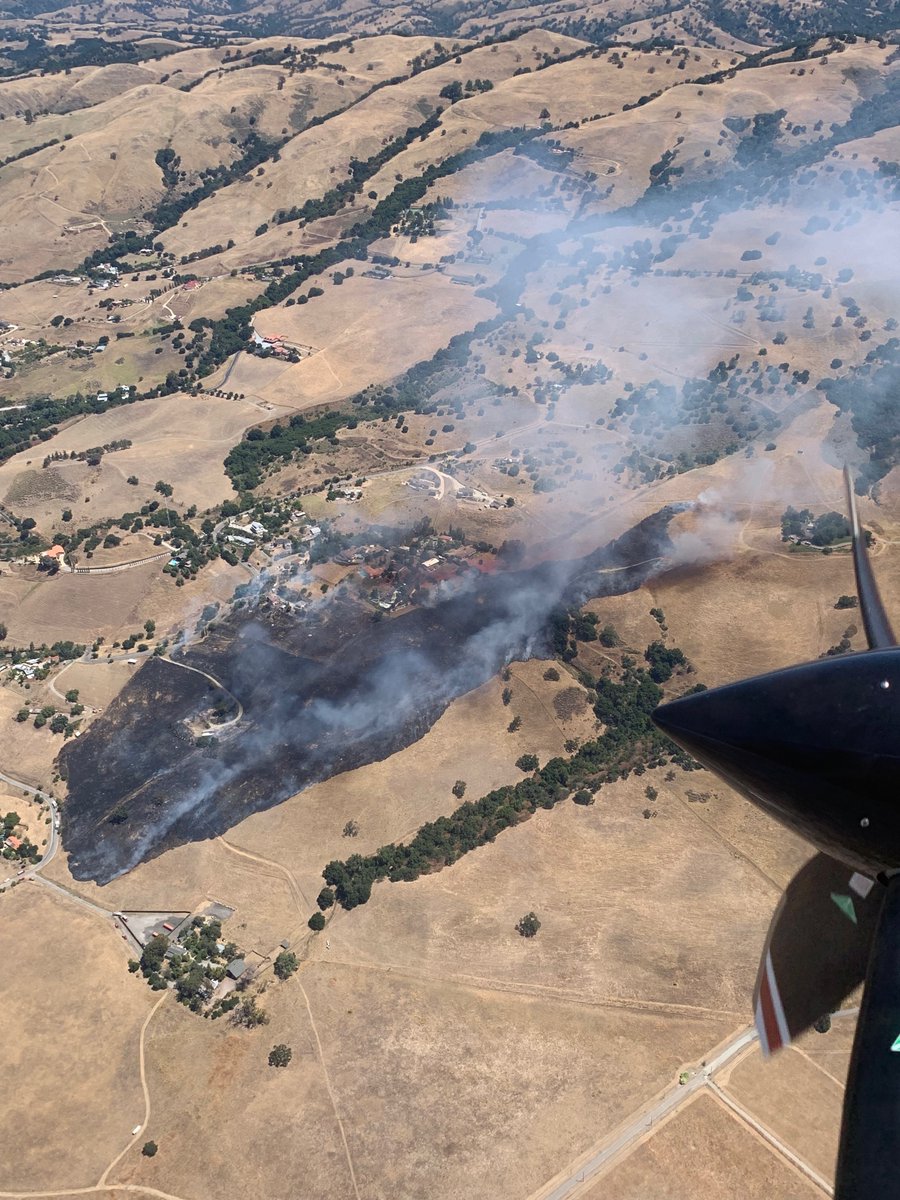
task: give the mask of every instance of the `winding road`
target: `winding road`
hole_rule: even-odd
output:
[[[58,806],[55,800],[40,789],[31,786],[0,772],[0,782],[4,783],[13,788],[36,797],[40,796],[49,806],[51,815],[49,840],[46,851],[38,863],[32,866],[22,876],[12,875],[0,881],[1,889],[17,879],[35,878],[37,872],[43,869],[54,857],[59,847],[59,838],[58,829],[59,813]]]

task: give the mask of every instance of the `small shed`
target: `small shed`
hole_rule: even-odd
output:
[[[226,973],[229,978],[236,980],[243,974],[246,968],[246,964],[244,959],[239,957],[232,960],[226,967]]]

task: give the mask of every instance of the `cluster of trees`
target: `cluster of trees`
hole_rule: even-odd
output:
[[[180,265],[186,265],[222,253],[224,250],[233,248],[235,244],[234,239],[229,239],[225,245],[219,243],[208,246],[181,256],[179,260]]]
[[[849,652],[852,649],[851,640],[858,632],[858,628],[855,624],[851,624],[844,631],[838,643],[828,648],[822,657],[828,657],[839,656]]]
[[[680,649],[673,647],[669,648],[661,641],[657,640],[650,644],[645,651],[645,658],[649,665],[649,676],[657,684],[668,681],[676,668],[686,665],[686,657]]]
[[[266,469],[276,462],[288,462],[296,452],[311,453],[313,443],[321,438],[330,439],[336,442],[335,435],[338,429],[356,423],[352,415],[346,412],[333,411],[309,418],[296,413],[285,426],[277,422],[266,434],[259,428],[251,429],[243,440],[231,450],[225,460],[225,470],[237,491],[250,491],[262,482]],[[384,415],[380,408],[372,419]]]
[[[214,993],[214,983],[223,979],[227,962],[237,956],[238,948],[233,942],[223,943],[221,921],[194,917],[190,929],[173,945],[165,934],[157,934],[143,947],[140,960],[130,960],[129,969],[133,974],[140,971],[153,990],[163,990],[172,982],[178,1000],[194,1012],[202,1012]],[[227,1010],[237,1006],[239,999],[233,992],[234,1003],[231,996],[206,1015],[220,1015],[220,1009]]]
[[[589,610],[557,608],[550,615],[547,622],[547,634],[548,644],[553,654],[568,662],[573,660],[577,654],[577,642],[589,642],[598,640],[600,636],[597,629],[599,621],[598,616]]]
[[[68,661],[80,658],[84,653],[87,646],[67,640],[55,642],[51,645],[44,644],[36,645],[33,641],[26,647],[7,646],[0,651],[0,659],[13,665],[26,659],[35,657],[43,659],[57,657],[61,660]],[[0,626],[0,640],[4,640],[7,631],[5,626]],[[35,674],[35,679],[42,679],[48,676],[40,671]]]
[[[295,973],[299,966],[299,962],[295,954],[289,951],[285,950],[277,955],[274,964],[274,972],[279,979],[285,980]]]
[[[278,224],[299,220],[313,220],[335,214],[361,192],[366,183],[388,162],[399,154],[417,139],[424,140],[439,126],[442,110],[439,106],[432,115],[419,125],[408,127],[405,133],[392,139],[376,153],[364,160],[351,158],[346,178],[320,198],[307,199],[303,205],[280,211],[274,215],[273,221]]]
[[[789,505],[784,512],[781,519],[782,540],[787,541],[793,536],[809,542],[818,547],[827,547],[851,537],[851,529],[847,518],[837,511],[829,511],[817,517],[808,509],[798,510]]]
[[[494,85],[490,79],[477,79],[467,79],[464,84],[457,79],[444,86],[439,93],[442,98],[448,99],[451,103],[455,103],[463,99],[474,95],[492,90]]]
[[[371,855],[354,854],[345,860],[331,861],[322,873],[326,883],[342,906],[348,909],[367,902],[376,880],[407,881],[455,862],[466,853],[494,839],[504,829],[525,820],[539,808],[552,808],[574,790],[593,789],[648,768],[671,762],[692,770],[697,764],[654,727],[649,716],[662,699],[662,690],[646,671],[625,656],[619,681],[607,677],[591,682],[595,690],[594,712],[607,728],[600,737],[581,746],[570,759],[555,758],[518,783],[497,789],[476,801],[465,802],[450,815],[423,825],[408,844],[387,844]]]
[[[179,48],[174,46],[162,48],[158,43],[136,43],[132,41],[115,41],[100,37],[84,36],[75,37],[69,42],[49,41],[29,30],[24,45],[20,45],[23,39],[22,31],[6,30],[9,44],[5,49],[3,63],[0,67],[0,77],[23,74],[38,69],[44,74],[64,71],[68,74],[74,68],[80,66],[99,66],[115,63],[134,63],[151,58],[158,58]],[[35,15],[57,6],[26,5],[19,10],[27,16],[29,7]]]
[[[274,1046],[268,1056],[268,1065],[278,1068],[284,1068],[289,1064],[292,1058],[292,1048],[286,1044],[282,1043]]]
[[[539,136],[544,130],[516,127],[511,129],[483,132],[474,145],[439,162],[430,164],[419,176],[400,182],[388,196],[379,201],[369,218],[353,227],[351,236],[370,241],[388,234],[406,210],[418,203],[436,180],[455,174],[465,167]]]
[[[113,407],[134,403],[151,395],[159,394],[162,389],[156,388],[140,394],[132,387],[124,391],[117,389],[109,393],[106,400],[99,400],[96,395],[86,396],[77,392],[63,399],[44,398],[31,401],[25,409],[0,409],[0,463],[40,441],[49,441],[58,431],[58,424],[66,422],[76,416],[102,413]],[[170,389],[174,391],[180,383]]]
[[[557,172],[565,171],[570,165],[575,156],[575,150],[564,146],[559,139],[544,139],[537,140],[530,139],[522,142],[515,148],[514,154],[526,156],[548,171]]]
[[[155,162],[162,172],[164,186],[168,189],[174,188],[178,183],[180,178],[179,171],[181,160],[172,147],[168,146],[156,151]]]
[[[837,378],[824,378],[817,386],[841,412],[848,412],[859,446],[868,453],[868,462],[856,472],[856,491],[864,492],[885,475],[900,459],[900,407],[895,403],[900,385],[900,339],[893,337],[868,352],[864,364]]]
[[[177,167],[174,156],[165,165],[159,164],[163,170],[168,193],[155,208],[143,214],[156,231],[161,231],[178,224],[184,214],[221,188],[252,172],[257,166],[277,153],[286,139],[274,143],[266,141],[252,128],[239,145],[240,154],[230,164],[222,163],[206,169],[200,184],[181,195],[173,194],[172,188],[178,180]]]
[[[98,447],[94,447],[81,451],[56,451],[45,457],[42,464],[43,468],[49,467],[53,462],[62,460],[85,461],[91,466],[99,465],[104,454],[118,451],[130,448],[133,444],[131,440],[126,438],[116,440]]]
[[[539,930],[541,926],[541,922],[534,912],[530,911],[521,918],[517,923],[515,927],[516,931],[524,938],[533,938]]]
[[[0,160],[0,168],[4,167],[14,162],[35,154],[60,143],[60,138],[52,138],[46,142],[34,144],[27,147],[16,153],[11,154]]]
[[[77,718],[84,712],[84,706],[77,702],[77,691],[68,716],[57,711],[54,705],[45,705],[34,715],[33,726],[38,730],[47,725],[52,733],[64,735],[65,739],[73,735],[79,722],[69,718]],[[17,722],[24,723],[33,715],[28,707],[24,707],[17,712],[16,717]]]

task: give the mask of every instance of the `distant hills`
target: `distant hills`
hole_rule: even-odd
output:
[[[692,37],[697,43],[729,48],[738,44],[770,46],[842,30],[872,35],[888,32],[900,25],[900,0],[883,0],[863,6],[851,0],[825,0],[818,4],[777,0],[751,5],[739,0],[692,0],[683,6],[662,0],[608,0],[602,5],[583,0],[530,4],[520,0],[497,0],[487,5],[478,0],[424,0],[411,4],[390,0],[362,5],[354,0],[268,0],[255,4],[237,0],[194,0],[166,6],[164,14],[152,0],[137,0],[126,4],[113,0],[66,6],[58,0],[9,0],[0,10],[0,19],[66,22],[76,26],[147,26],[232,31],[256,36],[299,35],[316,39],[349,32],[359,35],[390,33],[464,37],[502,36],[536,24],[567,35],[598,42],[615,37],[661,38]]]

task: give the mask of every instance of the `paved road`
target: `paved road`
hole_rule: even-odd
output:
[[[0,887],[4,887],[16,880],[35,882],[47,887],[65,898],[106,919],[114,918],[111,911],[80,896],[61,885],[39,875],[55,856],[61,844],[57,828],[59,813],[57,802],[45,793],[0,772],[0,780],[6,784],[35,796],[40,795],[49,803],[51,814],[50,835],[46,851],[38,863],[28,867],[22,876],[13,875],[4,880],[0,880]]]
[[[732,1061],[744,1050],[759,1038],[754,1026],[732,1039],[715,1058],[682,1085],[677,1083],[667,1090],[652,1107],[639,1113],[588,1159],[579,1163],[562,1182],[548,1185],[534,1194],[531,1200],[566,1200],[579,1194],[584,1184],[590,1182],[602,1168],[646,1133],[663,1118],[679,1107],[698,1089],[709,1086],[720,1095],[724,1095],[714,1082],[714,1075]],[[778,1143],[769,1132],[765,1131],[766,1140],[775,1145],[806,1175],[830,1194],[831,1186],[816,1173],[792,1151]],[[859,1010],[854,1006],[833,1014],[834,1020],[855,1017]],[[746,1118],[757,1129],[757,1124],[751,1115],[740,1112]]]
[[[5,886],[17,878],[29,878],[49,863],[55,855],[59,847],[59,837],[57,829],[57,823],[59,819],[59,811],[56,802],[43,791],[33,787],[0,772],[0,781],[14,788],[35,796],[39,795],[49,804],[51,817],[49,840],[46,851],[37,864],[28,868],[23,876],[12,875],[0,881],[0,887]],[[4,863],[9,860],[2,859]]]
[[[639,1114],[613,1138],[565,1180],[548,1192],[539,1193],[541,1200],[562,1200],[573,1195],[585,1182],[598,1173],[603,1166],[649,1130],[664,1117],[683,1103],[693,1092],[705,1086],[714,1072],[720,1069],[740,1053],[758,1037],[754,1027],[736,1036],[713,1061],[682,1085],[676,1083],[657,1102],[653,1107]]]
[[[25,876],[46,887],[70,901],[105,919],[113,919],[112,912],[64,887],[46,878],[35,873],[37,868]],[[115,926],[119,928],[118,922],[114,921]]]
[[[235,354],[230,363],[221,382],[216,386],[218,390],[223,389],[227,383],[241,355],[241,351],[239,349]]]

